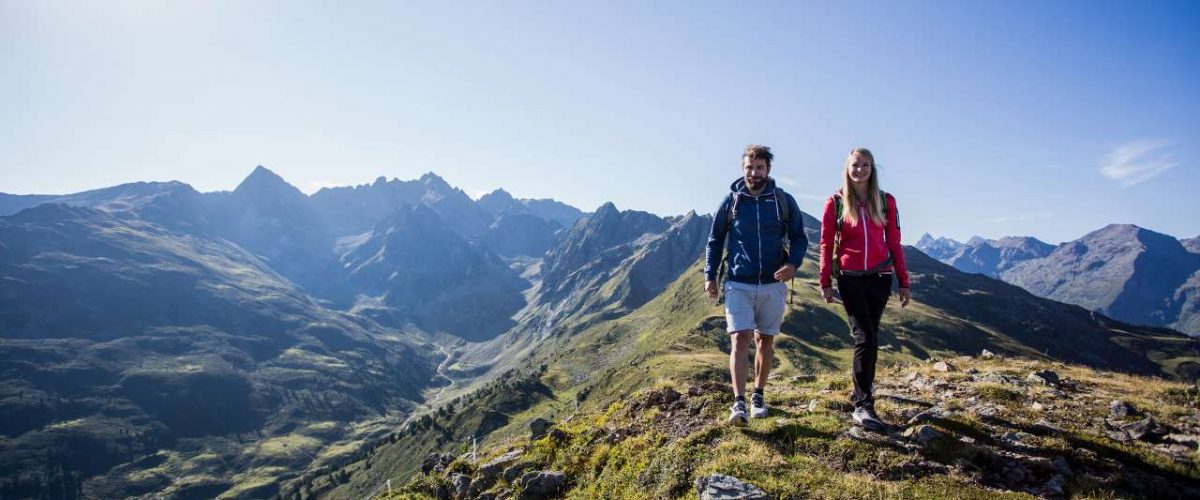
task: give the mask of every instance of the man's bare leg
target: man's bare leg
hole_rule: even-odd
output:
[[[730,372],[735,396],[744,396],[749,362],[748,358],[749,354],[749,346],[753,330],[741,330],[731,334],[731,340],[732,346],[730,354]]]
[[[774,336],[761,335],[756,332],[755,335],[756,344],[755,365],[755,389],[764,389],[767,383],[770,370],[772,365]]]

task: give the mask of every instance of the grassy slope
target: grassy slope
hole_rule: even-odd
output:
[[[653,301],[618,319],[596,323],[567,339],[551,338],[533,354],[528,366],[546,366],[538,378],[539,396],[525,399],[528,408],[504,414],[503,425],[490,434],[484,444],[506,447],[520,442],[529,421],[540,416],[559,422],[574,414],[585,423],[563,425],[577,431],[604,427],[596,419],[638,399],[634,394],[654,386],[707,387],[713,390],[702,413],[715,421],[728,403],[726,390],[728,337],[713,326],[723,311],[700,293],[699,269],[697,265]],[[720,470],[767,477],[769,472],[805,468],[807,478],[820,486],[769,480],[760,486],[775,485],[775,491],[833,491],[860,484],[862,494],[898,494],[922,496],[966,484],[944,477],[922,480],[903,487],[845,475],[843,469],[822,469],[829,453],[849,447],[869,455],[876,448],[857,448],[861,442],[842,443],[833,438],[846,427],[845,416],[835,412],[807,414],[783,410],[784,421],[760,430],[760,438],[713,428],[705,435],[672,439],[644,435],[624,446],[643,446],[645,453],[661,449],[702,455],[687,462],[687,474]],[[820,383],[827,385],[822,404],[835,410],[844,405],[850,342],[841,306],[817,301],[814,263],[809,260],[795,283],[796,297],[785,318],[784,334],[777,339],[776,372],[780,377],[769,389],[783,405],[807,401],[814,387],[781,388],[779,380],[810,371],[823,373]],[[920,302],[920,287],[917,302],[904,309],[889,304],[881,343],[893,347],[881,353],[880,366],[900,365],[933,356],[954,356],[986,347],[1020,357],[1045,358],[1027,339],[989,326],[988,318],[964,319],[946,311],[965,306],[951,305],[939,308]],[[378,464],[391,459],[392,468],[373,477],[354,473],[349,484],[381,484],[384,477],[405,478],[431,448],[406,445],[380,450]],[[646,483],[624,481],[611,474],[645,474],[650,463],[615,468],[594,464],[588,484],[602,484],[608,476],[614,485]],[[583,460],[598,450],[590,448],[544,458],[543,463],[584,470],[560,460]],[[472,431],[444,435],[441,450],[461,451]],[[712,458],[738,454],[710,452],[713,446],[760,457],[774,453],[769,461]],[[766,445],[782,437],[805,441],[781,452]],[[372,490],[362,487],[336,489],[331,496],[340,498]],[[477,413],[486,407],[473,402],[460,409],[463,414]],[[924,279],[945,287],[943,276],[932,273]],[[449,417],[449,428],[460,429],[461,416]],[[405,456],[406,467],[395,467],[396,456]],[[1179,353],[1172,350],[1169,363],[1179,363]],[[1140,342],[1152,342],[1143,334],[1130,336]],[[663,493],[678,494],[680,482]],[[594,490],[578,491],[583,496],[602,493]],[[628,448],[617,455],[642,453]],[[977,293],[996,294],[991,289]]]
[[[1056,473],[1048,462],[1062,456],[1073,471],[1063,487],[1078,497],[1178,498],[1182,488],[1200,488],[1195,450],[1187,462],[1174,461],[1143,442],[1117,443],[1104,436],[1096,417],[1108,414],[1107,402],[1118,397],[1153,412],[1164,423],[1197,417],[1196,389],[1156,378],[1099,371],[1076,365],[1015,359],[975,360],[954,358],[953,363],[985,373],[1024,374],[1036,369],[1052,369],[1074,381],[1077,388],[1064,398],[1045,387],[1005,388],[990,382],[974,382],[961,372],[941,373],[924,363],[899,363],[880,374],[879,391],[903,396],[908,400],[880,399],[879,408],[883,417],[895,423],[935,402],[955,413],[932,424],[949,437],[923,449],[906,449],[903,438],[851,438],[845,400],[847,385],[844,375],[826,372],[813,380],[793,381],[781,376],[767,386],[774,406],[770,418],[754,420],[746,429],[721,425],[728,399],[721,386],[663,381],[604,408],[584,410],[556,423],[565,435],[531,441],[525,434],[500,438],[484,448],[478,461],[463,457],[449,466],[449,471],[473,474],[479,465],[510,450],[525,450],[520,460],[532,463],[536,469],[562,471],[570,478],[566,498],[690,498],[695,477],[716,473],[732,475],[782,497],[795,494],[808,498],[1027,498]],[[448,487],[447,475],[419,476],[391,498],[428,498],[439,486]],[[950,384],[953,394],[908,389],[907,374]],[[999,418],[985,417],[969,409],[969,396],[999,409]],[[1014,460],[1000,436],[1015,433],[1026,449]],[[1032,424],[1042,417],[1067,430],[1061,434],[1037,430]],[[1010,484],[1005,469],[1015,463],[1029,478]],[[663,403],[662,395],[676,389],[682,393],[677,403]],[[511,485],[500,479],[491,491],[507,490]],[[1034,403],[1045,405],[1047,410],[1032,409]]]

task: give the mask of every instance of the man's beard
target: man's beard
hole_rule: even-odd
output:
[[[746,184],[752,189],[757,189],[765,185],[766,179],[765,177],[757,178],[752,177],[748,177],[746,180]]]

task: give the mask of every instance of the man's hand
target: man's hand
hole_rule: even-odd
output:
[[[718,297],[719,290],[716,282],[706,280],[705,285],[705,290],[709,297],[715,299]]]
[[[910,300],[911,296],[909,288],[900,288],[898,293],[901,305],[902,308],[908,305]]]
[[[827,303],[832,303],[834,299],[834,295],[832,287],[826,287],[821,289],[821,295],[823,300]]]
[[[788,263],[780,267],[773,275],[776,280],[781,281],[787,281],[791,279],[795,276],[796,267]]]

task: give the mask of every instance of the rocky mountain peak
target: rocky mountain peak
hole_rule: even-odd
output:
[[[610,201],[603,204],[595,210],[595,215],[600,215],[607,216],[613,214],[619,214],[620,212],[616,206],[613,202]]]
[[[525,212],[525,206],[511,196],[512,195],[503,189],[497,189],[480,197],[477,203],[480,207],[492,214],[499,214],[503,212],[511,213],[516,212]]]
[[[445,179],[432,172],[427,172],[420,177],[419,181],[426,186],[429,190],[439,192],[446,192],[455,190]]]
[[[482,202],[486,199],[503,202],[515,202],[515,200],[511,194],[502,188],[499,188],[482,196],[479,201]]]
[[[285,197],[292,198],[305,196],[301,191],[287,182],[276,173],[264,167],[259,165],[240,183],[234,191],[237,195],[273,198],[278,197]]]
[[[1198,236],[1193,238],[1180,240],[1181,244],[1190,252],[1200,254],[1200,236]]]

